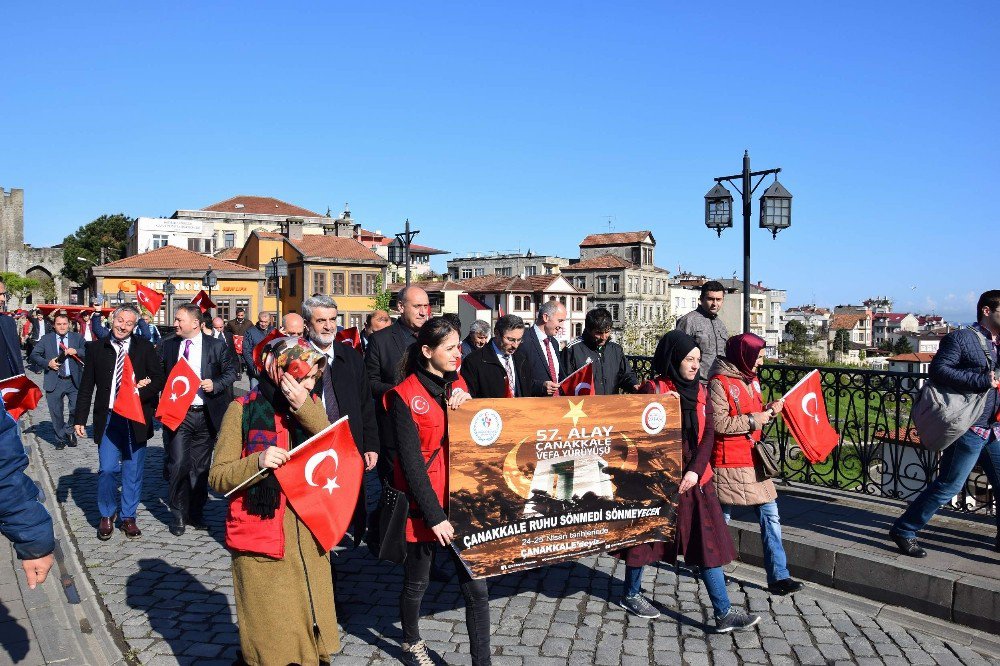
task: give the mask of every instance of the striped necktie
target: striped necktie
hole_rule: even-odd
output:
[[[114,393],[116,397],[121,385],[123,379],[125,359],[126,355],[124,347],[126,342],[115,339],[113,341],[117,349],[116,350],[117,354],[114,379],[115,379],[115,384]]]
[[[66,376],[70,375],[68,356],[65,356],[63,362],[62,375]],[[59,352],[64,352],[67,347],[66,342],[66,337],[60,334],[58,348],[59,346]]]
[[[513,368],[511,362],[511,356],[507,353],[504,357],[504,363],[507,375],[509,393],[511,398],[515,396],[515,377]]]

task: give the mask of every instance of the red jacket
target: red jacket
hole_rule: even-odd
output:
[[[638,392],[646,394],[659,394],[671,392],[676,390],[674,384],[667,380],[659,379],[655,380],[646,380],[640,387]],[[698,435],[699,441],[703,438],[708,416],[707,411],[707,392],[704,386],[699,386],[698,397],[699,430]],[[699,485],[703,486],[709,482],[713,475],[711,465],[706,465],[704,472],[699,475]],[[687,466],[691,461],[684,460],[684,472],[688,471]]]
[[[717,468],[753,467],[752,445],[761,438],[762,430],[756,430],[750,433],[724,434],[716,431],[714,448],[711,464]],[[719,380],[725,389],[730,408],[729,416],[745,415],[764,411],[760,387],[758,381],[748,384],[735,378],[719,374],[712,377],[710,381]]]

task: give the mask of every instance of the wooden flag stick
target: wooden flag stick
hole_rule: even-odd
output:
[[[335,422],[311,437],[301,444],[290,451],[289,456],[290,458],[318,438],[322,436],[343,422],[348,420],[348,416],[344,415]],[[270,468],[263,468],[253,475],[228,492],[223,495],[227,498],[253,481],[268,471],[274,471]]]

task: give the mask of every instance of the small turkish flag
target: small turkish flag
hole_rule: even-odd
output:
[[[352,347],[361,353],[362,347],[360,333],[358,327],[351,327],[338,332],[336,335],[336,341],[341,342]]]
[[[191,301],[192,304],[197,305],[203,314],[216,306],[214,302],[212,302],[205,291],[201,290]]]
[[[134,373],[130,358],[125,355],[123,377],[113,405],[113,411],[130,420],[145,424],[146,422],[142,407],[139,391],[136,385]]]
[[[364,465],[350,431],[346,415],[293,450],[289,462],[275,470],[275,475],[295,513],[306,525],[324,550],[329,551],[342,539],[351,521],[360,492]]]
[[[814,464],[824,461],[839,443],[839,435],[829,422],[823,395],[821,380],[817,369],[809,373],[784,396],[785,403],[781,415],[790,432],[799,444],[805,457]]]
[[[164,426],[175,431],[183,421],[197,393],[200,383],[200,379],[187,360],[182,357],[176,363],[166,381],[155,415]]]
[[[254,347],[252,351],[252,356],[255,367],[258,372],[263,372],[264,368],[261,360],[261,356],[266,345],[273,340],[283,336],[279,328],[275,328],[256,345]]]
[[[137,300],[144,308],[152,314],[158,313],[164,296],[163,294],[137,281],[133,281],[136,287]]]
[[[561,395],[565,396],[570,395],[594,395],[593,382],[594,384],[594,378],[592,361],[589,359],[585,365],[569,375],[559,385]]]
[[[0,395],[7,410],[16,421],[26,411],[32,410],[36,407],[43,395],[41,389],[22,373],[0,381]]]
[[[243,352],[244,337],[240,335],[236,335],[234,334],[232,339],[235,350],[238,355],[242,356]]]

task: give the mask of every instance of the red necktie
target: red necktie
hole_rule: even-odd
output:
[[[546,354],[547,358],[549,374],[552,382],[558,382],[554,359],[552,352],[550,338],[546,336],[545,341]]]

